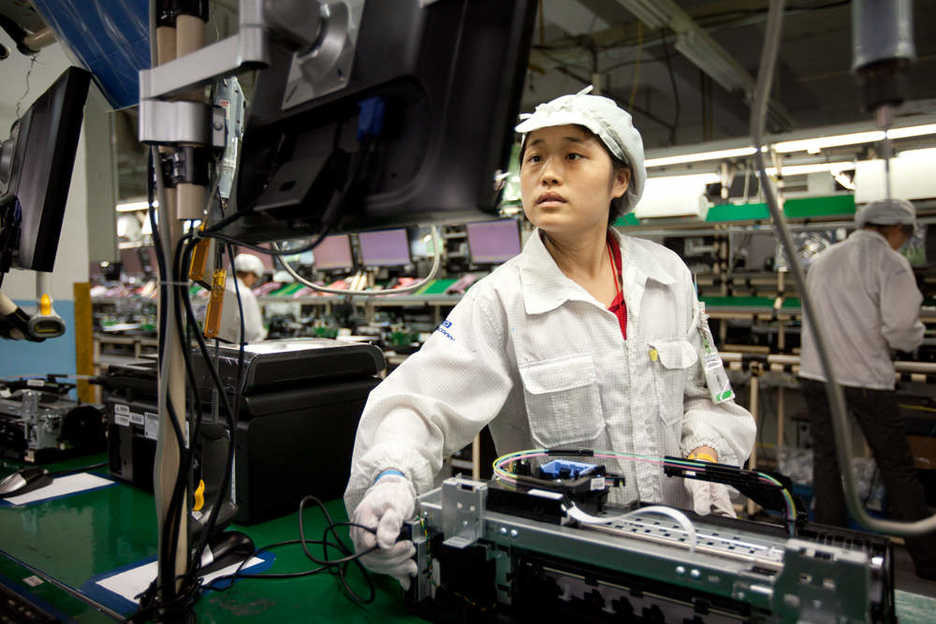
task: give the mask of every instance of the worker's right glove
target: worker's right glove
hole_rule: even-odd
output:
[[[409,590],[410,577],[416,575],[417,565],[414,559],[415,547],[411,540],[397,541],[403,522],[413,515],[415,507],[415,492],[409,481],[401,475],[389,474],[378,479],[368,490],[352,515],[353,523],[376,529],[376,534],[353,525],[350,533],[356,552],[365,552],[376,544],[380,548],[360,557],[361,563],[370,570],[395,577],[400,583],[404,590]]]
[[[698,515],[706,515],[711,513],[715,515],[735,518],[737,517],[730,499],[728,487],[723,484],[694,479],[684,479],[684,484],[691,498],[693,509]]]

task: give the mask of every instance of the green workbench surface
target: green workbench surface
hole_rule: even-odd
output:
[[[120,482],[113,486],[31,505],[0,508],[0,582],[35,598],[78,623],[113,622],[113,618],[71,594],[92,578],[157,556],[155,509],[152,495]],[[206,591],[196,607],[198,623],[265,622],[281,621],[326,622],[423,622],[406,611],[400,586],[390,577],[372,575],[377,594],[374,603],[359,608],[346,598],[334,576],[326,572],[312,576],[285,580],[242,579],[225,592]],[[232,526],[250,535],[258,547],[298,537],[297,513],[248,527]],[[269,572],[299,572],[315,567],[302,553],[300,545],[274,549],[275,560]],[[305,512],[306,539],[320,539],[326,524],[320,511],[308,507]],[[77,468],[107,459],[102,455],[50,466],[50,471]],[[336,522],[347,520],[342,503],[332,500],[326,505]],[[353,566],[348,579],[359,594],[366,594],[366,584]],[[0,477],[20,466],[0,462]],[[41,577],[45,582],[30,588],[29,577]],[[321,555],[321,546],[309,548],[316,557]],[[92,471],[103,476],[108,476],[106,469]],[[338,531],[346,539],[347,531]],[[340,556],[332,550],[332,558]]]
[[[74,595],[88,579],[156,557],[156,527],[152,495],[117,481],[113,486],[25,507],[0,507],[0,582],[30,597],[60,615],[82,624],[114,622],[112,618]],[[424,622],[406,611],[399,585],[389,577],[372,575],[377,599],[370,605],[356,606],[347,599],[333,576],[327,573],[297,579],[279,580],[242,579],[226,592],[206,591],[195,608],[199,624],[251,622]],[[250,527],[233,527],[250,535],[258,546],[298,538],[297,513]],[[897,590],[897,611],[901,624],[932,622],[936,599]],[[274,550],[276,558],[270,572],[302,571],[313,567],[297,546]],[[326,523],[318,509],[305,510],[306,539],[319,539]],[[55,464],[50,470],[74,469],[105,460],[103,455]],[[341,501],[330,501],[327,506],[335,521],[347,519]],[[366,593],[366,587],[357,571],[350,573],[349,580],[359,593]],[[0,477],[20,466],[0,461]],[[42,577],[43,583],[31,586],[37,577]],[[321,547],[310,549],[317,556]],[[106,469],[96,471],[107,477]]]

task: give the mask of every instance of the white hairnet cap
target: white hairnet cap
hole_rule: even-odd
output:
[[[532,114],[520,114],[521,123],[515,127],[515,131],[524,135],[541,128],[565,125],[580,125],[586,127],[600,139],[612,155],[628,164],[632,170],[632,178],[623,200],[622,213],[634,209],[642,194],[646,178],[642,137],[633,125],[631,115],[622,109],[612,100],[603,96],[587,95],[593,88],[589,86],[576,94],[562,96],[543,104],[538,105]]]
[[[886,225],[901,224],[915,225],[915,208],[911,202],[901,199],[887,199],[869,203],[857,211],[855,215],[856,226],[860,228],[870,224]]]
[[[235,271],[237,272],[252,273],[257,276],[258,279],[262,278],[264,271],[264,265],[260,258],[254,255],[245,253],[241,253],[236,256],[234,261]]]

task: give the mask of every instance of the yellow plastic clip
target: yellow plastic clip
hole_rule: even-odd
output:
[[[197,243],[194,249],[191,262],[189,274],[189,278],[193,281],[207,284],[208,280],[207,269],[208,258],[211,248],[211,239],[204,238]],[[205,229],[203,225],[200,229]]]
[[[205,499],[204,497],[205,485],[204,481],[200,480],[198,485],[194,493],[194,498],[193,511],[199,511],[203,508]]]
[[[52,307],[52,302],[51,297],[47,294],[43,294],[40,299],[39,309],[41,316],[50,316]]]
[[[651,361],[656,362],[658,359],[658,351],[654,348],[651,347],[649,351],[649,356]]]
[[[697,453],[693,453],[688,456],[688,459],[695,460],[703,461],[711,463],[717,463],[717,460],[710,454],[702,452]]]
[[[214,272],[210,299],[207,308],[204,329],[203,333],[206,338],[213,338],[218,335],[220,328],[224,300],[226,277],[226,270],[220,269]]]

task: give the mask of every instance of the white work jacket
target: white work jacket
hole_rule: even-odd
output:
[[[241,298],[241,304],[243,308],[244,318],[245,343],[253,343],[261,341],[265,339],[267,332],[263,324],[262,313],[259,304],[255,295],[238,276],[238,292]]]
[[[908,260],[892,249],[884,236],[874,230],[857,230],[844,241],[834,245],[817,256],[808,271],[806,280],[807,292],[816,315],[821,318],[833,372],[838,383],[849,386],[883,390],[894,389],[895,371],[891,357],[891,349],[911,352],[921,344],[924,334],[924,326],[918,317],[922,298]],[[809,321],[804,312],[801,353],[800,376],[821,381],[826,381],[818,356]]]
[[[755,425],[749,412],[730,401],[716,405],[710,400],[699,359],[698,309],[689,270],[677,255],[656,243],[616,234],[621,247],[623,292],[628,316],[626,342],[616,316],[558,268],[536,230],[519,254],[473,286],[425,344],[371,392],[359,424],[345,502],[350,514],[382,470],[393,468],[405,473],[420,494],[434,487],[444,458],[466,445],[488,424],[499,454],[539,447],[614,450],[656,457],[681,456],[699,446],[713,446],[722,462],[738,465],[747,459],[754,440]],[[684,506],[689,502],[680,478],[665,478],[660,465],[646,462],[606,461],[609,471],[625,474],[626,488],[612,495],[613,502],[648,501]]]

